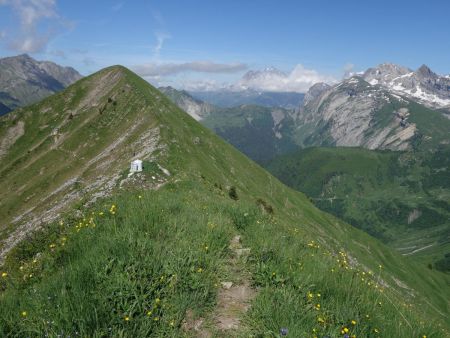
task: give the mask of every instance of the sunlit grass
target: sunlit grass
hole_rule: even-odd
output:
[[[383,285],[383,268],[373,271],[361,269],[347,253],[314,240],[314,234],[305,237],[300,225],[289,224],[280,216],[267,214],[255,203],[232,200],[221,190],[205,182],[189,182],[168,185],[157,192],[148,191],[125,194],[99,204],[79,219],[67,219],[55,224],[31,242],[22,243],[10,256],[1,277],[0,336],[48,336],[183,336],[182,325],[187,309],[194,310],[197,316],[209,317],[214,309],[218,285],[225,278],[229,240],[239,232],[243,237],[243,244],[253,251],[245,266],[252,274],[252,284],[259,292],[244,321],[246,330],[242,336],[276,337],[281,327],[287,327],[293,337],[349,336],[364,337],[374,336],[401,337],[444,336],[437,324],[426,321],[415,308],[408,304]]]

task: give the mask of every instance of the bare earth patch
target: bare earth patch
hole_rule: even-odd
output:
[[[0,143],[0,158],[2,158],[7,152],[10,147],[23,135],[24,135],[25,130],[25,126],[23,121],[19,121],[17,124],[11,127],[7,130],[6,134],[3,138]]]
[[[251,302],[256,295],[256,291],[251,287],[249,276],[243,271],[242,266],[250,252],[250,248],[243,248],[241,242],[241,236],[235,236],[230,242],[229,248],[232,252],[233,256],[229,261],[230,273],[239,278],[239,283],[234,285],[230,282],[222,282],[222,287],[219,291],[218,295],[217,306],[214,316],[214,321],[216,326],[219,331],[223,331],[236,330],[240,329],[242,316],[248,311]]]
[[[186,313],[185,319],[182,325],[184,330],[194,336],[199,338],[222,337],[235,337],[238,331],[242,331],[243,327],[242,318],[251,306],[251,302],[256,295],[257,291],[251,286],[249,273],[245,271],[245,262],[250,252],[250,248],[243,248],[241,242],[241,237],[238,235],[231,239],[229,246],[231,252],[231,256],[228,261],[227,267],[230,277],[236,282],[228,281],[222,281],[220,289],[217,296],[217,304],[215,309],[210,318],[194,318],[193,312],[189,309]]]

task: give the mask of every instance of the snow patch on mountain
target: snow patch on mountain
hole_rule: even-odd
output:
[[[395,93],[407,96],[433,108],[441,108],[450,106],[450,76],[440,76],[431,71],[427,66],[423,65],[415,71],[409,69],[404,67],[392,64],[382,64],[377,67],[368,69],[364,74],[363,77],[367,82],[374,86],[379,85],[384,87]]]

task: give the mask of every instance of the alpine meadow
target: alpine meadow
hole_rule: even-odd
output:
[[[57,0],[0,0],[0,337],[22,338],[59,337],[326,338],[450,338],[450,88],[449,47],[441,42],[450,34],[446,19],[450,6],[433,0],[426,4],[405,1],[369,3],[346,0],[342,2],[251,2],[163,1],[64,2]]]

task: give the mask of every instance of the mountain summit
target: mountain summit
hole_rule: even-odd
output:
[[[77,71],[70,67],[63,67],[48,61],[37,61],[26,54],[22,54],[14,57],[8,57],[0,59],[0,103],[6,106],[11,110],[23,106],[34,103],[54,93],[62,90],[82,77]]]
[[[433,108],[450,108],[450,78],[438,75],[431,70],[428,66],[423,65],[414,71],[407,68],[392,64],[382,64],[377,67],[368,69],[363,75],[363,78],[372,85],[380,85],[393,92],[398,94],[405,95],[421,103]]]

